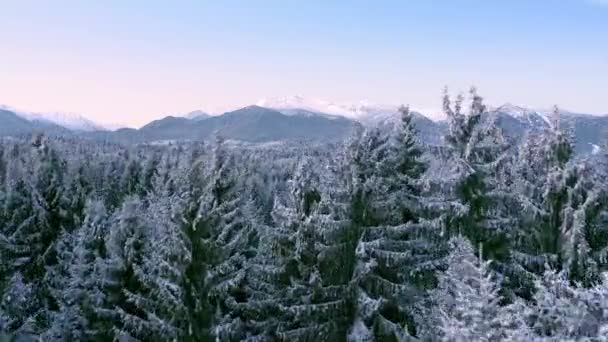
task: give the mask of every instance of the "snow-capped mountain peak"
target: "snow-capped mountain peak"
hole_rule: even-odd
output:
[[[520,118],[533,111],[523,107],[514,105],[510,103],[507,103],[500,106],[495,109],[496,111],[510,114],[511,116]]]
[[[395,115],[399,106],[393,105],[379,105],[366,100],[353,103],[339,103],[317,99],[307,99],[301,96],[297,95],[295,96],[274,98],[262,99],[257,102],[258,106],[269,108],[284,112],[289,112],[295,109],[300,109],[312,112],[322,113],[344,117],[361,121],[375,121],[382,120]]]
[[[192,120],[200,120],[205,119],[211,116],[210,114],[202,110],[197,110],[193,111],[182,116],[185,118]]]
[[[258,106],[278,110],[297,109],[301,109],[313,112],[326,112],[327,107],[331,105],[329,102],[321,100],[310,100],[298,95],[293,96],[285,97],[266,98],[261,99],[255,104]]]
[[[89,132],[99,130],[106,130],[105,127],[88,119],[81,115],[73,113],[61,113],[57,112],[41,113],[28,112],[17,110],[9,106],[4,105],[0,105],[0,109],[10,110],[19,116],[29,121],[36,121],[50,123],[72,130]]]
[[[514,105],[510,103],[506,103],[498,107],[490,108],[490,110],[496,112],[506,114],[520,121],[529,123],[534,126],[541,125],[547,127],[553,126],[550,119],[551,113],[545,111],[533,109],[521,106]]]
[[[349,103],[342,103],[329,101],[318,99],[310,99],[298,95],[294,96],[262,99],[257,102],[258,106],[274,109],[288,115],[298,109],[319,113],[323,113],[336,116],[340,116],[366,123],[374,123],[382,121],[391,120],[397,117],[399,105],[389,104],[381,104],[366,100]],[[443,114],[437,109],[422,110],[412,107],[412,110],[421,114],[434,121],[439,121],[445,118]]]

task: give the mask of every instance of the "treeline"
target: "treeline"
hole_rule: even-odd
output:
[[[466,107],[462,95],[453,100],[446,94],[442,105],[451,125],[443,147],[421,146],[408,108],[400,109],[400,121],[389,127],[357,128],[349,140],[339,145],[276,144],[244,145],[220,139],[209,143],[176,143],[164,146],[96,145],[86,141],[35,136],[30,139],[4,139],[0,144],[0,331],[53,341],[110,341],[120,339],[147,341],[392,341],[438,340],[457,341],[603,340],[608,334],[608,281],[607,277],[608,225],[607,156],[597,155],[585,159],[574,155],[572,137],[555,122],[552,129],[526,137],[522,144],[511,141],[492,121],[474,88]]]

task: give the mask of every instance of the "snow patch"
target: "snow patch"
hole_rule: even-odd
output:
[[[380,104],[374,103],[368,100],[363,100],[353,103],[340,103],[317,99],[307,99],[301,96],[297,96],[261,99],[256,104],[256,105],[277,110],[286,113],[292,112],[297,109],[304,110],[311,112],[340,116],[366,123],[370,122],[374,123],[388,120],[397,116],[399,105]]]
[[[72,130],[89,132],[92,131],[105,130],[105,127],[102,126],[78,114],[72,113],[39,113],[15,112],[20,116],[30,121],[40,121],[52,123]]]
[[[514,105],[510,103],[506,103],[498,107],[491,108],[492,111],[499,112],[510,115],[510,116],[519,120],[527,122],[532,125],[537,124],[535,119],[540,119],[550,127],[552,126],[550,118],[551,113],[546,111],[538,110],[525,107],[521,106]]]

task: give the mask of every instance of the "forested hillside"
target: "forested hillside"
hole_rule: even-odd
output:
[[[561,129],[558,109],[551,125],[512,140],[495,122],[480,119],[488,111],[473,88],[468,99],[444,97],[443,108],[450,124],[442,146],[428,146],[419,141],[411,112],[405,107],[400,109],[401,120],[390,129],[358,126],[348,139],[339,143],[241,143],[219,137],[203,142],[174,142],[162,145],[123,145],[73,137],[35,136],[0,139],[0,332],[51,341],[348,341],[606,341],[608,327],[608,154],[575,155],[571,134]]]

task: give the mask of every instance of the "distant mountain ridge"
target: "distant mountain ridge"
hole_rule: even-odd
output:
[[[91,132],[94,131],[105,130],[105,127],[90,120],[79,114],[61,113],[17,113],[31,121],[37,121],[48,122],[75,131]]]
[[[527,132],[539,132],[551,128],[558,123],[561,129],[567,131],[573,136],[575,150],[579,153],[587,154],[592,153],[597,153],[608,137],[608,116],[601,116],[586,114],[575,113],[567,111],[558,111],[559,118],[554,118],[552,112],[545,110],[534,110],[508,104],[493,109],[489,114],[494,115],[497,123],[506,133],[510,137],[517,141],[521,141]]]
[[[288,140],[338,141],[346,138],[357,120],[365,125],[390,126],[399,122],[398,107],[360,103],[356,105],[340,105],[319,101],[308,101],[301,97],[293,97],[285,99],[258,101],[274,108],[254,105],[217,115],[212,115],[199,110],[153,121],[138,129],[124,128],[113,131],[97,129],[96,125],[77,116],[73,119],[81,125],[60,125],[45,118],[41,119],[31,116],[29,120],[19,113],[5,109],[0,110],[0,135],[17,135],[35,131],[46,131],[55,134],[69,134],[124,143],[140,143],[179,140],[202,140],[210,138],[214,134],[220,134],[229,139],[251,142],[264,142]],[[549,111],[535,110],[510,104],[505,104],[497,107],[491,107],[486,116],[494,121],[515,141],[521,141],[527,132],[540,132],[551,127],[554,121]],[[577,153],[598,153],[608,131],[608,116],[595,116],[564,111],[560,113],[560,126],[574,134]],[[433,120],[422,114],[414,111],[414,123],[419,133],[420,140],[431,145],[443,145],[443,137],[447,130],[447,122]],[[324,107],[330,112],[322,112]],[[56,122],[62,121],[55,117]]]
[[[129,143],[162,141],[167,140],[204,140],[215,134],[221,135],[227,139],[239,140],[253,142],[262,142],[286,140],[302,140],[335,141],[342,139],[348,135],[352,128],[354,121],[342,117],[330,118],[320,115],[286,115],[275,110],[253,105],[220,115],[202,117],[197,115],[191,119],[171,116],[151,122],[137,130],[131,129],[124,129],[113,132],[99,132],[93,133],[93,137]]]
[[[107,129],[102,125],[95,122],[81,115],[72,113],[59,113],[55,112],[39,113],[21,111],[2,105],[0,109],[9,112],[11,112],[20,117],[31,122],[37,122],[60,126],[73,131],[78,131],[89,132]]]
[[[27,134],[38,131],[45,132],[52,134],[68,134],[70,130],[55,124],[46,121],[30,120],[32,121],[26,119],[12,111],[4,109],[0,109],[0,136],[13,136]]]

